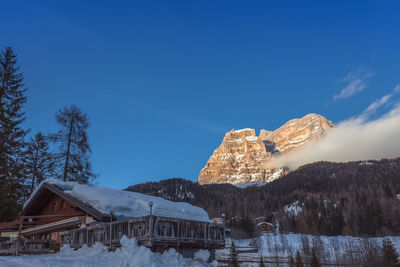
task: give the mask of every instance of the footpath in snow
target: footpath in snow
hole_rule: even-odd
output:
[[[63,247],[61,252],[55,254],[37,255],[26,255],[14,257],[10,256],[4,257],[0,257],[0,267],[34,267],[38,266],[45,267],[97,267],[101,266],[114,267],[153,267],[172,266],[176,267],[181,266],[192,266],[197,267],[209,266],[217,267],[218,263],[215,261],[211,263],[207,263],[210,253],[206,250],[200,250],[196,252],[193,259],[184,258],[173,249],[168,250],[161,254],[152,252],[149,248],[138,245],[135,239],[130,239],[124,236],[121,238],[121,247],[113,251],[109,252],[107,247],[99,243],[97,243],[91,247],[85,246],[78,250],[74,250],[68,247]]]

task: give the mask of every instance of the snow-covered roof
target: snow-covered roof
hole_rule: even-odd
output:
[[[259,222],[261,223],[257,223],[258,228],[259,227],[265,225],[267,225],[273,227],[275,226],[271,223],[265,222]]]
[[[167,217],[210,222],[207,212],[203,209],[184,202],[173,202],[161,198],[135,192],[124,191],[101,187],[94,186],[72,182],[64,182],[54,179],[47,179],[41,183],[24,204],[24,208],[28,205],[32,198],[44,183],[55,185],[59,188],[66,194],[92,207],[107,216],[112,211],[117,218],[124,218],[140,217],[149,215],[149,202],[153,203],[152,211],[153,215]]]

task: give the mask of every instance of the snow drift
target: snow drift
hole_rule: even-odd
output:
[[[107,247],[99,243],[97,243],[91,247],[85,246],[75,251],[67,246],[63,247],[60,253],[52,254],[30,256],[16,256],[0,257],[0,266],[19,267],[29,267],[33,266],[52,267],[96,267],[100,266],[121,267],[148,267],[171,266],[217,266],[217,262],[207,263],[210,253],[206,250],[200,250],[196,252],[193,259],[184,258],[173,249],[168,250],[161,254],[157,253],[153,253],[150,249],[143,246],[138,246],[136,239],[130,239],[123,235],[121,242],[122,247],[110,252]]]

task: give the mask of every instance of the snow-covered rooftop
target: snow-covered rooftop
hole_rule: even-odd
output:
[[[153,202],[153,207],[152,209],[153,215],[191,220],[204,221],[210,222],[207,212],[204,209],[197,207],[185,202],[173,202],[161,198],[135,192],[124,191],[101,187],[94,186],[72,182],[64,182],[54,179],[47,179],[41,183],[24,204],[24,209],[40,187],[45,183],[56,185],[58,187],[65,193],[107,215],[111,209],[117,218],[123,218],[140,217],[149,215],[149,202]]]

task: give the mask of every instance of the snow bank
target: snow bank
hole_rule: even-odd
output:
[[[61,189],[67,194],[91,206],[104,214],[108,215],[111,209],[117,217],[122,218],[140,217],[149,215],[149,202],[153,202],[153,214],[158,216],[210,222],[207,212],[201,208],[193,206],[188,203],[182,202],[172,202],[159,197],[156,197],[135,192],[121,191],[108,188],[92,186],[84,184],[80,184],[75,182],[64,182],[54,179],[47,179],[38,186],[37,189],[41,187],[45,183],[51,184],[55,185]],[[24,202],[24,209],[31,199],[31,198]],[[31,197],[36,193],[36,191],[32,193]]]
[[[173,249],[166,251],[162,254],[152,252],[149,248],[138,245],[135,239],[130,239],[123,235],[121,242],[122,247],[115,250],[116,251],[109,252],[107,247],[99,243],[97,243],[91,247],[84,246],[80,249],[75,251],[68,247],[63,247],[61,253],[43,255],[8,257],[0,257],[0,266],[17,267],[30,267],[34,266],[49,267],[96,267],[100,266],[121,267],[137,267],[182,266],[193,266],[197,267],[204,266],[218,266],[217,262],[207,263],[210,253],[206,250],[201,250],[196,252],[193,259],[184,258]]]
[[[320,256],[324,262],[329,262],[333,264],[344,259],[349,256],[349,251],[357,252],[365,248],[366,242],[370,242],[377,246],[382,246],[383,237],[368,238],[366,239],[358,237],[342,236],[318,236],[295,234],[282,234],[266,233],[255,239],[232,240],[229,238],[226,239],[226,247],[216,251],[216,260],[228,260],[231,254],[230,248],[233,240],[237,250],[242,251],[238,256],[238,261],[247,262],[242,266],[258,267],[261,255],[264,260],[284,259],[295,255],[297,250],[303,254],[303,244],[308,244],[309,248],[315,247],[319,247]],[[400,236],[389,236],[388,238],[392,241],[399,254],[400,251]],[[255,247],[258,247],[258,252],[245,252]]]
[[[312,248],[315,243],[320,243],[326,252],[326,255],[328,259],[332,260],[345,254],[348,249],[349,244],[356,246],[364,241],[365,239],[359,237],[343,236],[321,236],[319,237],[310,235],[292,234],[284,234],[282,235],[278,234],[268,233],[260,236],[257,240],[259,251],[263,257],[273,257],[277,254],[281,257],[287,257],[295,254],[297,250],[301,252],[303,249],[303,243],[306,239]],[[396,248],[399,253],[400,251],[400,236],[390,236],[389,238]],[[368,238],[368,240],[373,242],[378,245],[382,244],[383,237],[375,237],[373,238]]]

